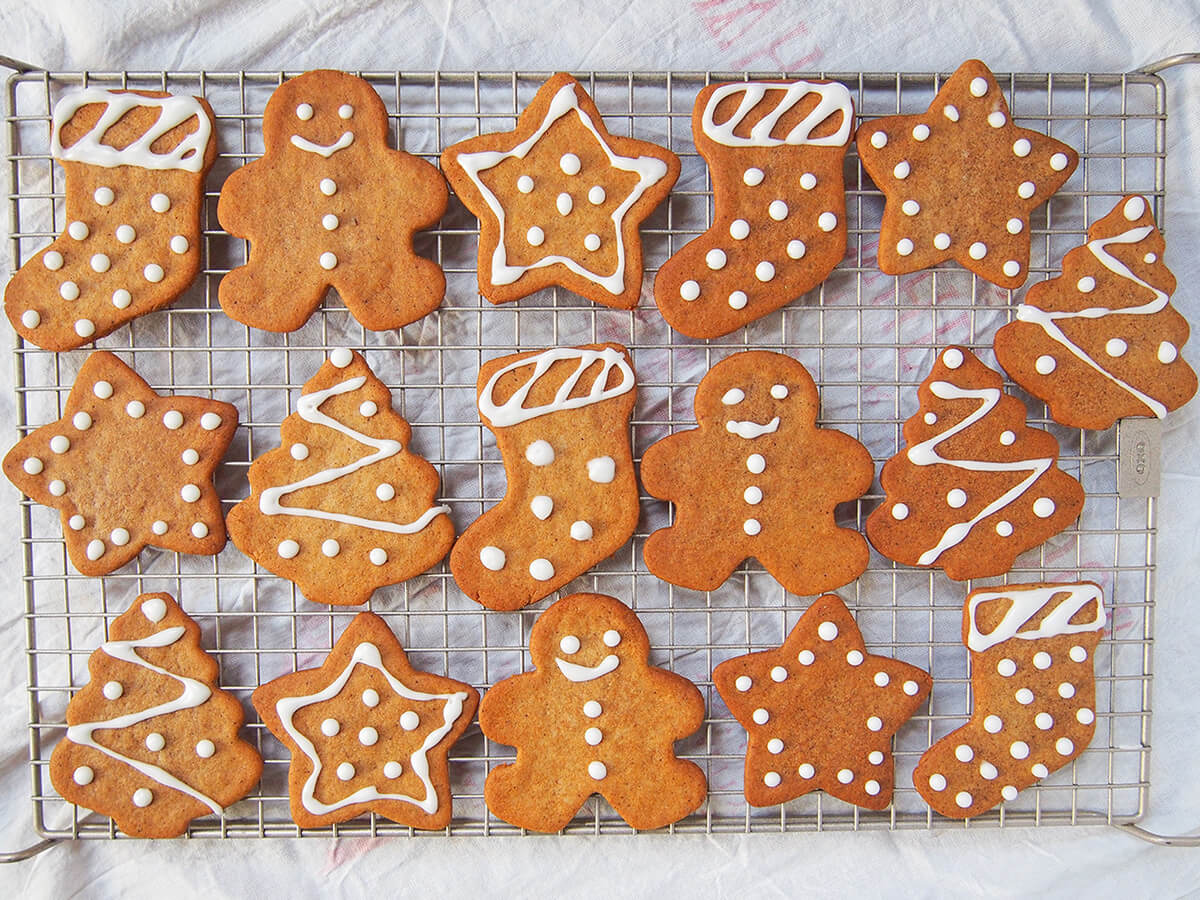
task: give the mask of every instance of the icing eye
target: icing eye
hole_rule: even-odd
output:
[[[300,103],[296,109],[296,117],[303,121],[307,121],[312,118],[314,111],[312,106],[307,103]]]
[[[570,655],[579,651],[580,647],[580,641],[575,635],[565,635],[560,642],[560,648],[563,653]]]
[[[774,384],[770,391],[772,397],[779,400],[787,398],[789,394],[788,388],[782,384]]]
[[[605,645],[611,648],[619,645],[622,639],[620,633],[615,630],[607,630],[603,636],[603,641]]]
[[[745,394],[742,389],[734,388],[727,391],[722,398],[723,405],[734,405],[742,402],[745,398]]]
[[[349,119],[354,115],[354,107],[349,104],[344,104],[339,107],[338,112],[339,117],[344,120]]]

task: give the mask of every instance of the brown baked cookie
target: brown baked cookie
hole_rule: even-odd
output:
[[[365,611],[354,618],[320,667],[300,671],[274,679],[253,691],[253,702],[264,724],[290,751],[289,786],[292,819],[302,828],[320,828],[370,812],[417,829],[442,829],[451,822],[452,810],[448,763],[449,750],[468,727],[478,703],[478,692],[468,684],[413,668],[397,639],[381,618]]]
[[[304,388],[295,411],[281,424],[281,446],[255,459],[249,470],[251,493],[231,510],[227,521],[231,538],[242,552],[272,572],[293,581],[310,601],[335,605],[353,605],[366,602],[378,587],[402,582],[429,569],[444,557],[455,538],[448,507],[435,503],[440,481],[434,467],[407,447],[412,433],[409,424],[392,409],[390,391],[373,373],[361,355],[338,347]]]
[[[1052,434],[1027,426],[1025,406],[1003,392],[1003,378],[962,347],[950,347],[940,354],[931,373],[919,387],[919,409],[903,426],[906,449],[887,460],[879,476],[885,500],[867,519],[866,533],[874,548],[888,558],[907,565],[939,567],[954,580],[1001,575],[1009,570],[1019,554],[1040,544],[1069,526],[1079,516],[1085,495],[1079,483],[1056,466],[1060,446]]]
[[[89,682],[74,694],[67,708],[67,732],[51,754],[49,770],[52,785],[68,801],[111,817],[125,834],[142,838],[174,837],[185,832],[191,819],[217,813],[246,796],[260,778],[263,762],[253,747],[236,736],[245,718],[239,701],[217,686],[218,662],[201,648],[199,627],[166,593],[140,595],[127,611],[110,624],[109,639],[88,657]]]
[[[1187,402],[1197,391],[1197,376],[1179,353],[1190,332],[1186,319],[1168,302],[1177,282],[1162,260],[1165,244],[1145,199],[1129,195],[1089,229],[1087,243],[1066,253],[1061,276],[1031,286],[1013,321],[997,330],[994,347],[999,363],[1018,384],[1047,403],[1055,420],[1072,427],[1105,429],[1124,416],[1163,416]]]
[[[450,568],[461,591],[483,605],[495,610],[515,610],[546,597],[615,552],[632,537],[639,517],[639,499],[628,426],[636,398],[636,379],[628,351],[619,344],[598,344],[520,353],[492,360],[482,367],[478,379],[478,401],[482,422],[495,434],[508,484],[504,498],[467,528],[450,553]]]
[[[535,831],[554,832],[566,826],[591,794],[600,794],[631,827],[649,831],[675,822],[697,809],[705,799],[708,784],[699,766],[675,756],[674,743],[698,730],[704,719],[704,699],[690,680],[648,664],[649,640],[637,616],[616,598],[598,594],[574,594],[553,604],[539,617],[530,634],[530,653],[536,670],[501,680],[486,693],[480,708],[480,728],[489,739],[518,749],[515,763],[492,768],[485,783],[485,800],[491,812],[509,823]]]
[[[869,489],[875,469],[869,453],[857,440],[840,432],[816,427],[820,401],[812,378],[799,362],[779,352],[748,351],[735,354],[714,366],[696,388],[695,409],[700,428],[670,435],[645,450],[640,473],[647,492],[676,505],[674,524],[650,534],[643,551],[647,567],[656,577],[694,590],[715,590],[742,561],[754,556],[789,592],[808,596],[849,583],[865,570],[870,557],[866,542],[857,531],[837,526],[834,513],[838,504],[855,500]]]
[[[387,147],[389,124],[383,102],[366,81],[342,71],[316,70],[284,82],[270,97],[263,116],[264,157],[230,174],[221,191],[217,217],[228,233],[250,240],[249,261],[226,274],[218,288],[223,311],[241,323],[280,333],[301,328],[332,286],[361,325],[377,331],[399,328],[422,317],[441,304],[446,282],[440,266],[413,251],[413,233],[437,223],[448,203],[448,189],[434,166],[406,152]]]
[[[951,259],[1001,288],[1017,289],[1027,280],[1030,250],[1029,215],[1063,186],[1078,165],[1078,154],[1070,147],[1041,133],[1014,125],[1003,94],[989,69],[979,60],[968,60],[946,81],[924,114],[892,116],[863,122],[855,136],[862,165],[886,198],[878,250],[878,264],[883,273],[897,275],[917,271]]]
[[[696,98],[692,120],[695,145],[706,161],[712,178],[715,212],[712,227],[678,251],[660,269],[654,282],[655,300],[666,321],[677,331],[697,339],[722,336],[784,305],[822,282],[841,260],[847,248],[843,164],[854,125],[853,101],[845,86],[836,82],[785,81],[781,82],[739,82],[705,87]]]
[[[1100,586],[1090,582],[1008,585],[971,591],[964,607],[963,640],[970,653],[973,708],[969,722],[935,743],[921,758],[914,773],[915,788],[935,811],[950,818],[970,818],[1017,797],[1019,791],[1068,764],[1085,750],[1095,731],[1095,679],[1093,658],[1106,622]]]
[[[148,545],[183,553],[210,555],[220,552],[226,542],[225,524],[212,476],[237,430],[238,416],[235,406],[199,396],[160,396],[117,356],[104,350],[91,353],[78,373],[60,418],[29,433],[4,457],[3,470],[9,480],[32,500],[60,511],[67,553],[74,567],[84,575],[103,575],[120,568]]]
[[[591,98],[573,77],[561,72],[548,80],[521,114],[513,131],[489,133],[451,145],[442,154],[442,169],[461,201],[480,221],[478,268],[479,292],[493,303],[510,302],[556,284],[604,306],[628,310],[637,304],[642,289],[642,252],[638,229],[642,221],[667,197],[680,172],[680,160],[669,150],[647,142],[610,134]]]
[[[722,662],[713,672],[714,684],[732,714],[748,731],[743,792],[752,806],[778,805],[816,789],[863,808],[883,809],[891,802],[894,778],[891,739],[925,701],[933,684],[927,672],[895,659],[869,654],[853,616],[836,594],[817,598],[778,649],[747,654]]]
[[[143,91],[110,91],[92,87],[66,94],[53,108],[51,154],[65,170],[65,231],[50,246],[34,254],[7,285],[4,308],[15,330],[27,340],[50,351],[70,350],[105,336],[132,319],[170,304],[191,284],[200,267],[200,219],[205,177],[216,157],[213,112],[204,98]]]

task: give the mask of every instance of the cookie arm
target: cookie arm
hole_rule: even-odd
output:
[[[238,168],[228,176],[221,189],[218,200],[217,211],[218,222],[227,232],[236,237],[247,237],[251,228],[251,222],[256,210],[247,210],[243,195],[255,179],[255,167],[259,165],[258,160]]]
[[[645,450],[641,462],[640,470],[643,486],[651,495],[663,500],[674,500],[681,490],[680,485],[687,486],[693,481],[696,456],[694,452],[699,442],[700,429],[691,430],[670,435],[658,441]]]
[[[486,691],[479,705],[478,713],[480,729],[489,740],[516,747],[523,734],[522,717],[517,711],[526,708],[526,699],[537,692],[536,686],[532,681],[537,675],[531,672],[513,676],[498,683]]]

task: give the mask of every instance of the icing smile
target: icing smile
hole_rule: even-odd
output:
[[[588,667],[565,661],[555,656],[555,661],[563,676],[573,682],[585,682],[599,678],[614,671],[619,666],[619,657],[615,654],[609,654],[597,666]]]
[[[333,143],[326,145],[317,144],[297,135],[291,135],[291,143],[296,147],[302,150],[320,155],[325,158],[329,158],[336,152],[350,146],[353,142],[354,136],[352,132],[346,131]]]
[[[776,433],[780,424],[780,417],[776,416],[765,424],[760,424],[750,420],[744,421],[730,420],[726,422],[726,430],[744,439],[753,439],[766,434]]]

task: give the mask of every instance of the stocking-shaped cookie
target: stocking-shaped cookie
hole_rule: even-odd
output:
[[[73,349],[107,334],[134,318],[173,302],[192,282],[200,266],[200,217],[205,177],[216,156],[212,110],[203,98],[142,91],[111,91],[91,87],[65,95],[54,107],[50,153],[64,168],[66,231],[25,263],[5,290],[5,311],[19,335],[41,347],[56,351]]]
[[[1164,240],[1143,197],[1129,196],[1089,229],[1087,243],[1066,253],[1062,276],[1032,285],[1016,314],[1017,320],[999,329],[994,340],[997,360],[1018,384],[1047,403],[1055,420],[1076,428],[1106,429],[1123,416],[1163,416],[1187,402],[1197,390],[1197,375],[1178,353],[1189,335],[1188,321],[1168,302],[1176,281],[1163,262]]]
[[[408,448],[411,427],[391,406],[391,393],[357,353],[338,347],[314,377],[307,382],[294,412],[281,425],[282,445],[253,461],[249,471],[251,495],[231,509],[227,522],[231,538],[244,553],[269,570],[296,583],[309,600],[337,605],[365,603],[376,588],[404,581],[428,569],[444,557],[455,537],[448,507],[435,503],[440,480],[434,467]]]
[[[628,541],[636,528],[639,506],[628,424],[636,398],[635,376],[627,349],[615,343],[517,354],[490,361],[482,367],[478,379],[478,402],[482,421],[495,434],[509,483],[503,500],[468,527],[451,552],[450,566],[458,586],[473,599],[494,610],[514,610],[542,599],[607,557]]]
[[[439,265],[415,254],[413,233],[434,224],[445,210],[449,192],[436,168],[413,155],[387,147],[388,121],[384,104],[366,81],[341,71],[317,70],[284,82],[270,97],[263,116],[264,157],[230,174],[222,189],[217,213],[224,229],[250,241],[248,262],[225,275],[218,288],[221,305],[230,317],[254,327],[280,332],[300,328],[332,286],[358,321],[371,330],[397,329],[426,315],[441,303],[446,282]]]
[[[644,558],[649,571],[668,582],[697,590],[713,590],[720,586],[740,563],[753,556],[790,592],[808,596],[849,583],[865,570],[870,555],[866,542],[857,531],[836,526],[835,506],[858,498],[869,489],[874,469],[869,452],[849,435],[816,426],[819,404],[816,386],[803,365],[786,355],[763,351],[744,351],[715,365],[698,386],[694,405],[700,428],[670,435],[646,450],[641,465],[642,481],[649,494],[675,503],[675,524],[655,532],[645,541]]]
[[[850,92],[838,82],[740,82],[706,87],[697,97],[692,118],[695,145],[710,167],[716,212],[710,229],[677,252],[662,266],[655,280],[655,298],[662,315],[675,330],[695,338],[722,336],[790,302],[825,279],[845,254],[846,236],[843,160],[853,132],[854,113]]]
[[[530,653],[536,670],[505,679],[486,692],[480,707],[480,728],[489,739],[517,748],[516,763],[492,768],[485,783],[485,800],[490,811],[511,824],[548,833],[565,827],[589,796],[598,792],[633,828],[651,830],[679,820],[699,807],[706,794],[706,778],[698,766],[675,756],[673,743],[697,731],[704,719],[704,699],[690,680],[648,664],[649,640],[637,616],[615,598],[597,594],[576,594],[554,603],[535,623],[530,635]]]
[[[972,591],[964,608],[963,640],[970,652],[973,707],[970,722],[935,743],[921,758],[913,775],[916,789],[935,811],[947,817],[966,818],[982,814],[1002,801],[1014,801],[1019,791],[1066,765],[1084,751],[1095,731],[1095,680],[1093,658],[1106,621],[1100,586],[1086,583],[1014,585]]]
[[[906,449],[886,462],[879,478],[887,497],[867,519],[866,534],[877,551],[905,565],[940,567],[954,580],[1000,575],[1008,571],[1019,554],[1040,544],[1070,525],[1081,512],[1084,496],[1080,483],[1055,466],[1059,451],[1057,440],[1051,434],[1026,426],[1026,410],[1020,401],[1003,393],[1002,378],[963,347],[945,349],[919,390],[920,408],[903,426]]]
[[[90,682],[74,694],[67,708],[67,732],[50,757],[50,777],[55,788],[66,800],[112,817],[121,830],[134,837],[172,837],[183,833],[192,819],[216,813],[245,796],[259,779],[263,762],[252,746],[236,737],[244,718],[240,702],[217,686],[218,663],[200,646],[200,629],[167,594],[143,594],[110,626],[110,636],[88,659]]]

